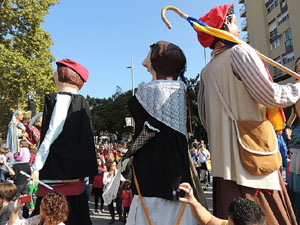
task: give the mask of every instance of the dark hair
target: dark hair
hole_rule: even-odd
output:
[[[29,145],[28,142],[26,140],[22,139],[23,140],[20,140],[19,144],[23,146],[21,147],[27,147],[28,149]]]
[[[232,17],[234,13],[234,7],[232,6],[230,7],[229,8],[225,18],[224,22],[221,27],[221,28],[219,29],[224,30],[226,29],[225,20],[228,19],[229,19],[230,24],[232,21]],[[214,41],[212,43],[209,47],[210,49],[214,49],[217,42],[218,42],[222,39],[215,37]]]
[[[76,72],[70,68],[62,64],[58,64],[57,67],[58,80],[61,82],[68,83],[74,85],[76,85],[80,90],[82,87],[84,82],[80,75]]]
[[[239,199],[234,199],[231,203],[229,207],[229,216],[232,220],[235,225],[265,225],[265,216],[260,206],[256,203],[245,198],[237,198]]]
[[[6,200],[8,202],[12,200],[13,200],[17,193],[17,188],[15,184],[8,182],[3,182],[1,183],[0,184],[0,198]]]
[[[49,193],[44,196],[41,202],[40,208],[43,213],[44,218],[40,218],[42,219],[46,219],[52,224],[58,224],[67,220],[69,212],[69,208],[68,203],[65,196],[58,192],[54,191]]]
[[[178,79],[178,76],[183,77],[183,75],[186,69],[186,58],[182,50],[177,46],[171,43],[164,41],[158,41],[158,42],[150,46],[152,50],[150,58],[151,64],[153,68],[156,73],[158,79],[164,79],[169,76],[173,77],[174,81]]]
[[[298,57],[295,62],[295,70],[293,71],[296,71],[297,67],[296,65],[297,63],[300,59],[300,57]]]

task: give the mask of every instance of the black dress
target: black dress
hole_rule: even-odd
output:
[[[170,200],[173,200],[173,191],[178,189],[180,183],[185,182],[191,183],[191,178],[188,154],[188,145],[186,136],[154,118],[144,109],[135,96],[129,100],[129,109],[135,121],[135,133],[134,140],[140,134],[146,121],[153,127],[160,131],[142,147],[139,151],[134,154],[133,161],[136,174],[142,196],[149,197],[158,197]],[[138,194],[134,183],[133,184],[133,193]]]

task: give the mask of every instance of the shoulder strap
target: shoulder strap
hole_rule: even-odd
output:
[[[236,119],[227,103],[221,91],[220,90],[212,72],[211,67],[211,61],[209,64],[209,72],[210,72],[208,76],[209,78],[212,82],[215,90],[221,102],[223,107],[227,113],[230,118],[234,121],[236,120]]]

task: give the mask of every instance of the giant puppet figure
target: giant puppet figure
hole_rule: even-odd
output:
[[[229,204],[234,198],[245,197],[258,203],[265,213],[267,224],[277,225],[296,224],[294,213],[281,176],[277,170],[265,175],[253,175],[245,168],[241,161],[239,150],[237,132],[233,118],[245,121],[261,121],[266,120],[266,106],[277,108],[290,106],[300,98],[300,84],[280,85],[270,82],[268,70],[254,49],[247,45],[236,45],[232,47],[227,46],[218,39],[198,31],[198,39],[203,47],[213,48],[211,60],[202,71],[198,97],[198,106],[200,118],[208,133],[209,143],[211,151],[213,180],[213,209],[216,216],[222,218],[227,218]],[[233,10],[233,4],[222,6],[217,6],[199,19],[211,27],[225,30],[238,37],[239,33],[236,17]]]
[[[34,169],[39,172],[39,179],[50,185],[55,190],[65,195],[69,203],[70,209],[68,220],[66,224],[78,225],[91,224],[89,213],[88,204],[85,193],[85,187],[84,178],[87,177],[97,175],[97,167],[96,156],[94,148],[93,136],[90,111],[87,103],[83,96],[76,94],[87,80],[89,74],[86,68],[70,59],[65,59],[57,62],[57,69],[53,75],[54,81],[58,89],[58,93],[46,95],[41,132],[40,147],[36,157]],[[43,186],[39,185],[38,191],[37,210],[42,197],[50,191]],[[34,214],[39,213],[35,210]]]
[[[174,225],[178,219],[183,208],[183,204],[176,200],[176,192],[181,182],[189,182],[194,184],[197,177],[192,175],[188,150],[187,115],[187,107],[186,94],[187,88],[183,81],[177,80],[180,76],[183,80],[186,64],[186,59],[181,49],[177,46],[171,43],[163,41],[159,41],[151,46],[148,54],[143,63],[152,77],[152,81],[148,83],[144,83],[140,84],[135,96],[130,99],[129,104],[129,108],[134,119],[135,123],[135,131],[134,142],[125,155],[125,158],[132,154],[134,170],[136,177],[133,187],[134,197],[130,209],[127,224],[135,225],[143,225],[149,224],[149,219],[153,224]],[[190,208],[188,205],[179,224],[196,224],[196,221],[192,217]],[[145,202],[145,210],[143,210],[141,200]],[[203,195],[202,191],[202,204],[206,204]],[[138,189],[140,190],[141,196],[138,195]]]

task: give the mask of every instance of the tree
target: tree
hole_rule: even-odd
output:
[[[127,103],[132,93],[131,91],[123,92],[121,88],[117,86],[116,92],[112,96],[107,99],[92,98],[89,96],[86,98],[91,108],[92,120],[94,131],[98,134],[101,132],[116,134],[119,140],[120,140],[123,134],[130,132],[130,127],[126,127],[125,121],[125,117],[131,116],[129,111]]]
[[[198,139],[198,140],[202,139],[206,141],[207,143],[207,133],[204,127],[203,127],[199,118],[198,112],[197,97],[199,87],[200,75],[199,73],[195,78],[186,79],[186,83],[188,88],[188,99],[190,106],[192,125],[192,129],[193,137]],[[190,130],[190,125],[189,116],[188,119],[188,130]]]
[[[49,7],[58,3],[58,0],[2,0],[0,4],[0,70],[0,125],[0,133],[2,137],[6,135],[7,126],[12,116],[12,112],[20,106],[25,110],[28,99],[27,95],[33,92],[37,107],[37,111],[43,110],[41,108],[45,93],[55,92],[55,86],[49,77],[53,72],[51,64],[55,59],[51,53],[50,48],[53,43],[48,32],[42,29],[41,24],[44,20],[44,17],[48,12]]]

